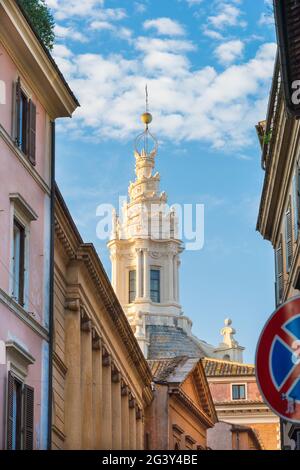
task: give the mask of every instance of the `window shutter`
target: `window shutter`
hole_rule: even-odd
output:
[[[292,223],[291,212],[291,208],[290,205],[286,213],[286,265],[287,271],[289,271],[292,263],[293,252],[292,241]]]
[[[282,246],[282,242],[280,242],[279,247],[276,249],[275,256],[276,280],[276,297],[277,305],[281,302],[283,294],[283,286],[284,288],[283,281],[283,259]]]
[[[300,225],[300,169],[298,165],[297,164],[296,177],[296,200],[297,204],[296,205],[297,214],[297,218],[298,228]]]
[[[34,421],[34,389],[28,385],[24,385],[24,444],[23,448],[26,450],[33,450]]]
[[[15,84],[15,95],[14,93],[15,104],[14,102],[15,110],[14,122],[15,142],[18,147],[20,144],[20,117],[21,97],[21,85],[20,76]]]
[[[14,378],[10,371],[9,373],[8,371],[7,388],[7,450],[11,450],[13,446],[13,396]]]
[[[299,219],[298,215],[299,209],[299,205],[298,200],[299,202],[298,175],[298,169],[297,169],[293,179],[293,215],[294,221],[293,219],[294,233],[294,238],[296,242],[298,238],[298,227]]]
[[[34,103],[30,100],[29,102],[28,135],[28,157],[32,165],[36,165],[36,107]]]

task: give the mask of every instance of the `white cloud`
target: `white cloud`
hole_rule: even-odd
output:
[[[104,21],[119,21],[123,19],[127,16],[126,12],[124,8],[104,8],[104,0],[55,0],[46,0],[47,5],[52,9],[56,20],[64,20],[74,18],[97,21],[95,20]]]
[[[241,26],[243,27],[246,26],[246,22],[241,20],[240,18],[242,14],[241,10],[235,6],[230,4],[225,4],[222,2],[219,7],[219,13],[208,18],[209,23],[215,28],[222,29],[226,27]]]
[[[112,32],[115,36],[121,39],[126,40],[130,42],[132,40],[133,32],[129,29],[125,27],[120,27],[106,21],[102,21],[96,20],[97,21],[92,21],[90,24],[90,28],[95,31],[108,31]]]
[[[165,51],[170,51],[174,53],[183,52],[187,52],[195,50],[196,46],[190,41],[186,40],[173,39],[169,39],[151,38],[143,36],[136,38],[135,45],[136,49],[148,53],[152,52]]]
[[[78,31],[77,31],[72,27],[67,26],[67,27],[60,25],[56,24],[54,30],[55,34],[58,39],[65,39],[67,38],[74,41],[85,42],[87,42],[87,38],[83,34]]]
[[[113,24],[110,23],[106,21],[95,20],[90,23],[90,26],[92,30],[99,30],[97,31],[106,30],[113,30],[114,28]]]
[[[215,50],[215,55],[220,63],[223,64],[228,65],[235,61],[236,59],[240,59],[243,55],[244,47],[244,43],[240,40],[232,40],[219,45]]]
[[[81,17],[85,17],[93,14],[103,7],[103,0],[68,0],[67,2],[64,0],[46,0],[47,5],[51,8],[54,12],[55,17],[60,20],[76,16]]]
[[[263,26],[265,25],[270,26],[268,25],[273,25],[273,27],[275,23],[274,16],[272,14],[262,13],[259,20],[259,25]]]
[[[193,6],[198,5],[201,3],[202,3],[203,0],[186,0],[186,2],[187,2],[189,6]]]
[[[203,34],[208,37],[212,39],[218,40],[222,40],[223,39],[223,35],[219,32],[205,27],[203,31]]]
[[[70,123],[64,124],[64,130],[80,138],[86,138],[99,140],[108,138],[117,139],[132,139],[141,128],[138,117],[144,107],[144,87],[147,82],[150,94],[150,105],[154,118],[152,129],[160,139],[172,139],[178,142],[194,140],[203,142],[216,148],[233,149],[242,149],[251,143],[254,137],[253,125],[265,112],[270,80],[272,76],[276,45],[267,43],[260,47],[255,57],[239,65],[233,65],[218,74],[213,67],[193,68],[185,54],[191,45],[187,42],[175,41],[175,48],[171,40],[162,41],[148,46],[143,38],[139,38],[134,43],[139,53],[138,58],[127,60],[123,55],[112,55],[105,57],[99,54],[90,54],[72,55],[67,48],[55,48],[54,53],[58,62],[69,81],[81,104]]]
[[[143,25],[146,30],[151,29],[155,29],[157,33],[161,35],[176,36],[181,36],[185,34],[184,28],[178,22],[166,17],[161,17],[163,18],[159,18],[145,21]]]
[[[134,2],[134,8],[136,13],[140,13],[140,14],[144,13],[147,9],[147,7],[144,3],[138,2]]]

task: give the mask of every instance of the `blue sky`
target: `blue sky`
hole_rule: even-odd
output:
[[[84,0],[46,0],[55,15],[57,39],[53,55],[81,103],[72,120],[59,120],[57,140],[57,181],[84,240],[94,242],[106,270],[110,275],[110,262],[105,244],[96,238],[96,207],[102,203],[118,204],[118,196],[127,194],[128,182],[134,178],[133,140],[141,128],[139,117],[144,108],[144,86],[148,83],[151,109],[154,119],[152,130],[160,140],[157,169],[161,174],[161,189],[167,192],[170,203],[205,203],[205,246],[200,252],[185,252],[182,257],[181,280],[181,299],[184,311],[194,322],[194,334],[216,345],[221,339],[219,333],[225,317],[232,317],[239,343],[247,348],[245,359],[252,362],[256,344],[262,326],[274,308],[274,274],[272,249],[255,230],[263,173],[260,167],[260,150],[253,126],[265,117],[275,52],[274,26],[265,14],[271,1],[253,0],[217,0],[209,2],[198,0]]]

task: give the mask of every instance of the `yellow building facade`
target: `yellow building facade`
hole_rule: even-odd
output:
[[[145,410],[152,400],[153,396],[151,387],[152,377],[151,372],[109,281],[93,245],[84,243],[71,217],[62,197],[57,188],[56,193],[55,226],[55,264],[54,297],[53,367],[52,449],[128,449],[135,450],[144,448],[144,422]]]

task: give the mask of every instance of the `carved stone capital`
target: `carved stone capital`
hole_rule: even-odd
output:
[[[79,312],[80,308],[80,299],[72,299],[70,298],[65,300],[64,308],[71,311],[75,312]]]
[[[134,397],[130,394],[129,397],[129,408],[135,408],[136,404],[136,401]]]
[[[107,351],[105,347],[102,347],[102,363],[104,367],[107,367],[111,366],[112,363],[111,356],[108,351]]]
[[[84,309],[82,307],[81,312],[81,330],[85,332],[91,332],[92,330],[92,322],[90,318],[88,316]]]
[[[98,333],[95,328],[92,328],[92,346],[93,350],[101,350],[101,338],[99,334]]]
[[[115,383],[120,383],[121,379],[121,375],[120,371],[116,368],[115,364],[113,362],[112,369],[112,382]]]
[[[125,382],[122,379],[121,381],[121,395],[124,396],[128,396],[129,392],[129,389]]]

